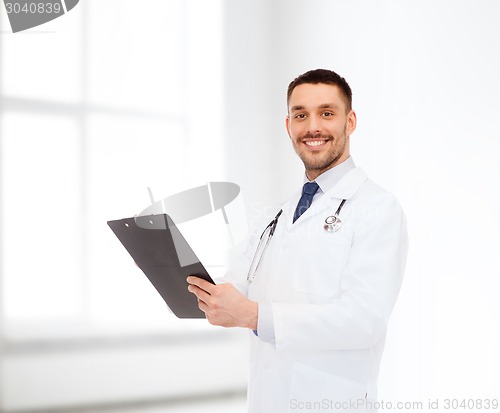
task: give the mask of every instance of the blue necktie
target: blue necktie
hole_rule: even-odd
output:
[[[304,184],[302,195],[299,201],[294,214],[293,221],[294,222],[309,208],[312,203],[313,197],[318,190],[319,186],[316,182],[308,182]]]

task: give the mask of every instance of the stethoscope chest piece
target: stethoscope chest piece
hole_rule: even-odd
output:
[[[330,232],[335,232],[339,230],[342,225],[342,221],[339,217],[340,211],[341,211],[343,206],[347,199],[343,199],[334,215],[330,216],[329,216],[325,219],[325,223],[323,227],[325,231]]]
[[[342,222],[338,216],[336,215],[332,215],[334,216],[329,216],[325,219],[324,230],[328,232],[335,232],[339,230],[342,224]]]

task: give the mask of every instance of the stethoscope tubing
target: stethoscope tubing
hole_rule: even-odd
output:
[[[280,209],[280,210],[270,223],[266,226],[261,235],[259,241],[256,252],[252,260],[250,267],[249,273],[247,279],[250,283],[254,279],[257,271],[260,265],[260,263],[267,249],[269,243],[274,234],[276,228],[280,217],[284,210]],[[338,208],[333,216],[328,216],[325,221],[324,229],[329,232],[336,232],[340,227],[342,223],[339,217],[339,215],[347,199],[343,199]],[[258,258],[257,255],[264,235],[269,228],[270,228],[269,234],[264,244],[262,252]],[[255,260],[259,258],[258,262],[255,265]]]

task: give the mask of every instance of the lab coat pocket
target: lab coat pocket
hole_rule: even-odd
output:
[[[288,412],[321,412],[326,411],[349,412],[357,410],[357,406],[364,405],[367,391],[367,386],[365,383],[356,381],[321,371],[300,363],[295,363],[292,375]]]

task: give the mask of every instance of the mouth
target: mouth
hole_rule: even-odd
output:
[[[310,140],[303,140],[302,143],[309,148],[314,149],[320,149],[326,145],[329,140],[330,139],[312,139]]]

